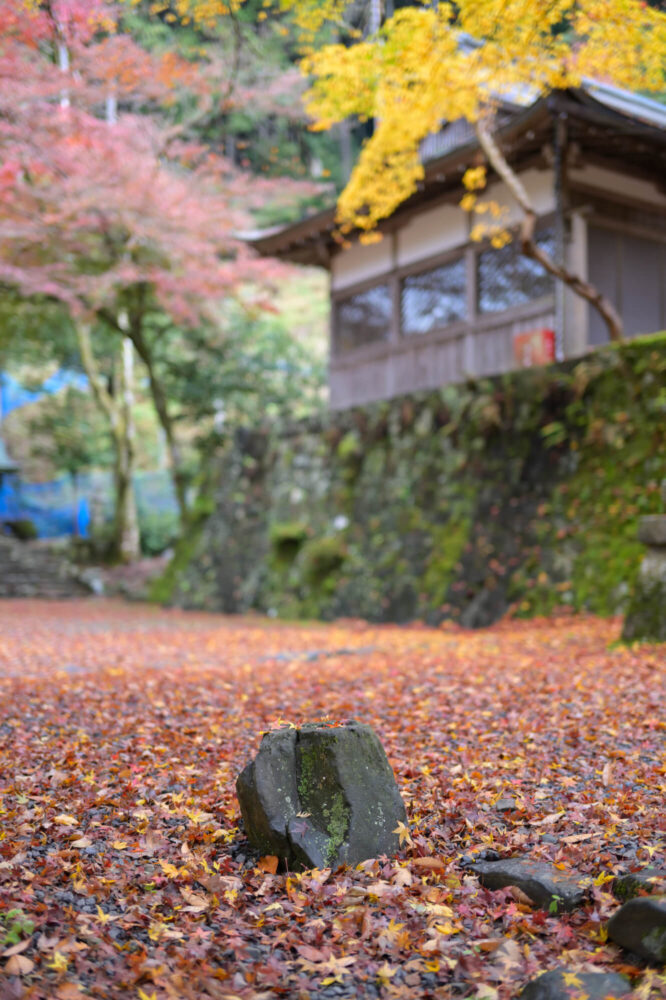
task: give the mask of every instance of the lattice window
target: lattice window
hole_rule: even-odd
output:
[[[490,249],[479,254],[478,259],[478,308],[481,313],[489,313],[508,309],[534,300],[554,292],[554,278],[544,270],[540,264],[520,254],[518,243],[514,241],[501,249]],[[553,256],[554,253],[554,233],[550,228],[537,234],[536,244]]]
[[[444,327],[457,320],[465,318],[466,312],[466,267],[464,258],[460,258],[432,269],[405,277],[401,286],[401,327],[403,335],[415,335],[427,333],[431,330]]]
[[[388,338],[391,325],[392,305],[391,289],[388,283],[382,283],[338,302],[335,311],[334,345],[337,353],[343,352]]]

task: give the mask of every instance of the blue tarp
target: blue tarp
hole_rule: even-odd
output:
[[[0,484],[0,523],[8,520],[29,519],[34,523],[40,539],[76,535],[88,538],[93,508],[98,523],[110,520],[113,516],[112,501],[112,482],[110,473],[95,473],[78,476],[75,490],[71,479],[65,477],[46,483],[24,483],[15,475],[2,477]],[[167,470],[153,472],[144,472],[136,474],[134,481],[140,518],[162,513],[177,516],[177,505],[170,476]]]
[[[46,394],[53,394],[71,385],[83,391],[87,388],[88,383],[85,375],[72,371],[62,370],[47,378],[38,389],[33,391],[26,389],[11,376],[6,373],[0,373],[0,421],[13,410],[36,401]]]
[[[76,535],[88,537],[93,510],[97,523],[111,520],[113,513],[113,486],[111,472],[95,472],[78,475],[75,485],[68,476],[46,483],[25,483],[16,474],[0,476],[0,532],[4,521],[27,519],[34,523],[39,537],[44,538]],[[62,370],[43,382],[40,388],[34,391],[25,389],[8,373],[0,373],[0,421],[13,410],[70,386],[85,390],[88,383],[84,375],[73,371]],[[178,509],[171,479],[166,470],[136,473],[134,482],[140,519],[163,514],[177,516]]]

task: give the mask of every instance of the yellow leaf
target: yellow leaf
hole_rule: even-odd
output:
[[[388,984],[390,980],[397,972],[397,968],[393,968],[385,961],[381,967],[377,971],[377,980],[382,985]]]
[[[409,827],[401,821],[398,825],[392,832],[398,834],[399,838],[399,843],[401,847],[406,843],[409,846],[413,846],[413,842],[410,835]]]
[[[75,817],[68,814],[60,814],[54,818],[54,823],[61,825],[69,826],[73,826],[78,825],[78,821]]]
[[[64,972],[68,968],[69,962],[68,958],[62,953],[57,950],[55,950],[52,957],[52,961],[46,966],[58,972]]]
[[[92,840],[85,836],[75,840],[71,842],[71,846],[79,849],[86,848],[92,846]]]
[[[445,935],[451,935],[459,933],[460,929],[455,927],[450,921],[446,921],[445,923],[441,924],[435,924],[434,929],[439,933]]]
[[[121,840],[117,840],[112,843],[112,847],[117,850],[123,850],[127,848],[127,843]]]

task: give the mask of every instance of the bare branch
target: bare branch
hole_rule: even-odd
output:
[[[484,122],[478,121],[474,127],[480,144],[493,168],[505,183],[521,209],[524,216],[521,228],[520,241],[521,252],[526,256],[536,261],[549,273],[566,285],[596,308],[606,324],[610,339],[619,342],[623,340],[623,325],[622,320],[613,303],[593,286],[555,261],[543,248],[538,246],[534,238],[537,219],[537,214],[530,197],[520,179],[511,168]]]

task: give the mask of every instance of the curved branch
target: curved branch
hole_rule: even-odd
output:
[[[474,125],[479,142],[491,165],[507,186],[521,209],[524,216],[521,228],[520,241],[521,252],[526,256],[538,262],[546,271],[565,284],[594,307],[602,317],[606,325],[611,340],[620,342],[624,339],[622,319],[612,302],[591,284],[558,263],[542,248],[538,246],[534,238],[537,216],[534,206],[521,180],[508,164],[491,133],[483,122],[479,121]]]
[[[114,436],[118,436],[120,430],[119,423],[119,416],[113,398],[106,388],[100,375],[93,351],[90,334],[90,328],[88,324],[76,323],[75,327],[82,364],[94,395],[100,407],[106,415],[110,423]]]
[[[152,397],[157,415],[165,435],[170,458],[174,486],[181,519],[184,523],[188,513],[187,496],[187,479],[183,472],[180,450],[174,431],[174,423],[170,413],[167,395],[155,369],[152,353],[143,333],[140,322],[133,321],[126,332],[146,368]]]

